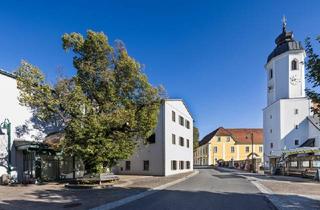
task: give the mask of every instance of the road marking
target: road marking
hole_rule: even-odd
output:
[[[108,203],[102,205],[91,209],[92,210],[110,210],[116,208],[134,201],[150,195],[162,190],[179,183],[188,179],[200,173],[198,172],[200,171],[196,170],[191,174],[185,177],[179,179],[160,186],[153,188],[141,193],[134,195],[115,201]]]

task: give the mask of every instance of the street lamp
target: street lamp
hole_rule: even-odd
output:
[[[252,132],[251,134],[251,139],[252,153],[252,157],[251,155],[252,159],[252,172],[253,174],[255,172],[254,167],[255,169],[254,164],[254,151],[253,153],[254,149],[253,137],[254,139],[253,134]]]
[[[8,139],[7,138],[8,143],[7,147],[8,159],[8,165],[7,172],[10,176],[11,168],[11,152],[10,148],[11,142],[11,124],[9,120],[7,119],[5,119],[0,125],[0,135],[5,135],[5,134],[2,130],[2,129],[6,129],[6,131]]]

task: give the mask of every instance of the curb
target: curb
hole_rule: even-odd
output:
[[[193,173],[185,177],[179,179],[157,187],[149,189],[147,191],[134,195],[115,201],[108,203],[102,205],[91,209],[89,210],[110,210],[116,208],[142,198],[150,195],[169,187],[184,181],[200,173],[199,172],[198,170],[195,170]]]

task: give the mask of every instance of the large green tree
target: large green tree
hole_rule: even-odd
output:
[[[64,133],[64,138],[59,146],[65,154],[80,156],[84,162],[87,173],[103,172],[106,167],[111,167],[120,159],[127,159],[134,150],[137,141],[148,138],[154,131],[156,125],[160,101],[160,91],[149,83],[138,62],[129,56],[123,44],[119,41],[114,48],[108,43],[108,39],[104,33],[88,30],[85,37],[78,33],[64,34],[62,37],[63,49],[74,53],[73,64],[76,70],[76,74],[70,78],[59,79],[55,85],[49,85],[40,69],[26,62],[22,62],[22,64],[16,73],[18,77],[18,87],[21,91],[20,102],[24,105],[30,107],[35,117],[39,122],[39,128],[56,127],[59,131]]]
[[[307,96],[314,102],[314,106],[312,108],[313,112],[319,116],[320,114],[320,95],[319,91],[320,81],[320,60],[319,55],[315,52],[313,47],[312,45],[311,38],[307,38],[306,41],[306,56],[307,54],[306,65],[307,73],[306,75],[307,79],[312,85],[312,87],[306,89]],[[316,42],[320,43],[320,36],[316,37]]]

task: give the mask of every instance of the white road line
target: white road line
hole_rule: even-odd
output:
[[[195,169],[194,173],[182,178],[163,185],[153,188],[141,193],[124,198],[117,201],[112,202],[108,203],[102,205],[91,209],[92,210],[110,210],[116,208],[142,198],[150,195],[162,190],[179,183],[188,179],[198,174],[200,172],[196,170]]]

